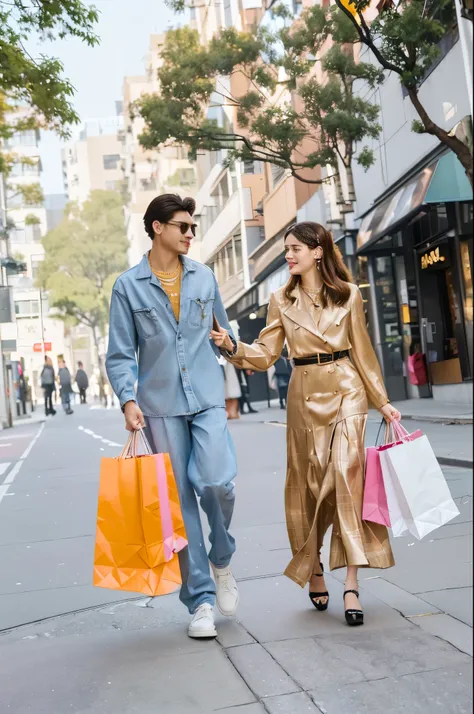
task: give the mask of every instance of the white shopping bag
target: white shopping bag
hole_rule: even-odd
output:
[[[392,505],[395,500],[406,527],[414,537],[421,539],[437,528],[447,523],[460,514],[451,496],[449,488],[427,437],[424,435],[412,441],[404,441],[381,453],[381,460],[384,483],[387,473],[387,483],[393,487],[391,492]],[[392,525],[393,521],[388,490],[387,499]],[[394,531],[395,536],[403,533]],[[397,529],[400,531],[401,523]]]
[[[392,533],[394,537],[399,537],[405,535],[408,531],[408,526],[403,515],[401,506],[403,505],[405,513],[410,512],[405,501],[403,493],[398,489],[396,479],[392,480],[391,467],[391,463],[386,457],[387,451],[380,451],[379,454],[384,486],[387,500],[387,504],[390,520]]]

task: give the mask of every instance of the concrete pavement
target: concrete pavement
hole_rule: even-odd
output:
[[[229,714],[369,714],[411,712],[418,714],[463,714],[471,711],[472,597],[472,473],[467,469],[445,467],[445,473],[461,516],[420,542],[410,537],[393,540],[397,567],[387,571],[363,570],[360,574],[361,600],[366,613],[366,625],[353,631],[343,623],[342,570],[326,577],[331,598],[328,612],[319,614],[310,604],[306,593],[281,575],[290,555],[284,521],[283,498],[285,447],[285,430],[280,423],[280,411],[244,417],[231,425],[239,459],[236,511],[232,529],[239,546],[233,563],[241,592],[241,605],[237,620],[219,618],[218,642],[193,642],[186,637],[188,617],[175,595],[153,600],[91,587],[91,574],[99,460],[103,454],[115,455],[124,439],[120,412],[78,407],[72,418],[60,414],[43,426],[18,428],[2,460],[8,464],[0,483],[17,469],[0,504],[0,710],[17,714],[66,714],[210,714],[217,711]],[[377,422],[369,422],[368,439],[374,438]]]

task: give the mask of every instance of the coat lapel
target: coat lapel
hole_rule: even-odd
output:
[[[321,315],[319,323],[319,331],[321,335],[324,335],[327,330],[334,324],[339,325],[344,317],[349,311],[349,310],[342,306],[329,306],[329,305],[321,311]]]
[[[296,299],[284,312],[287,317],[293,321],[296,325],[304,328],[316,336],[321,338],[329,328],[333,324],[339,325],[342,320],[349,310],[341,306],[328,306],[322,310],[318,325],[315,324],[313,319],[306,309],[303,307],[300,296],[300,289],[297,285],[293,293]]]
[[[317,337],[321,337],[321,333],[310,314],[303,306],[301,302],[299,286],[296,286],[293,292],[293,294],[296,298],[294,302],[284,310],[284,314],[295,323],[296,327],[302,327],[310,332]]]

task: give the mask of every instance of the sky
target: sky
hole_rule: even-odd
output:
[[[100,12],[100,19],[96,31],[101,39],[100,45],[92,49],[74,38],[38,46],[37,50],[60,59],[64,66],[64,74],[77,90],[73,103],[82,120],[115,116],[115,101],[122,99],[122,85],[124,76],[144,74],[144,60],[148,50],[150,34],[165,31],[170,27],[178,24],[180,19],[167,8],[163,0],[90,0]],[[44,194],[63,193],[60,153],[61,143],[54,134],[43,134],[40,147],[43,170],[42,181]]]

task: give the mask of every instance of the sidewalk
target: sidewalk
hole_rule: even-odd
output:
[[[409,536],[392,541],[397,566],[389,570],[360,570],[359,582],[366,623],[362,628],[349,628],[344,624],[342,570],[326,574],[330,600],[328,612],[319,613],[310,605],[308,594],[282,575],[290,557],[284,516],[285,448],[284,429],[278,424],[258,423],[257,416],[230,424],[239,460],[236,509],[231,530],[238,544],[232,567],[240,585],[241,601],[237,620],[218,617],[219,641],[192,641],[185,636],[189,617],[175,594],[157,599],[140,598],[74,612],[0,634],[0,689],[5,710],[14,714],[64,714],[69,711],[81,714],[343,714],[466,714],[472,710],[471,679],[472,669],[472,475],[467,469],[445,468],[445,473],[461,515],[420,542]],[[93,541],[88,552],[79,554],[89,577]],[[329,533],[321,556],[328,570]],[[55,562],[65,557],[58,550]],[[84,483],[84,473],[76,481]]]

